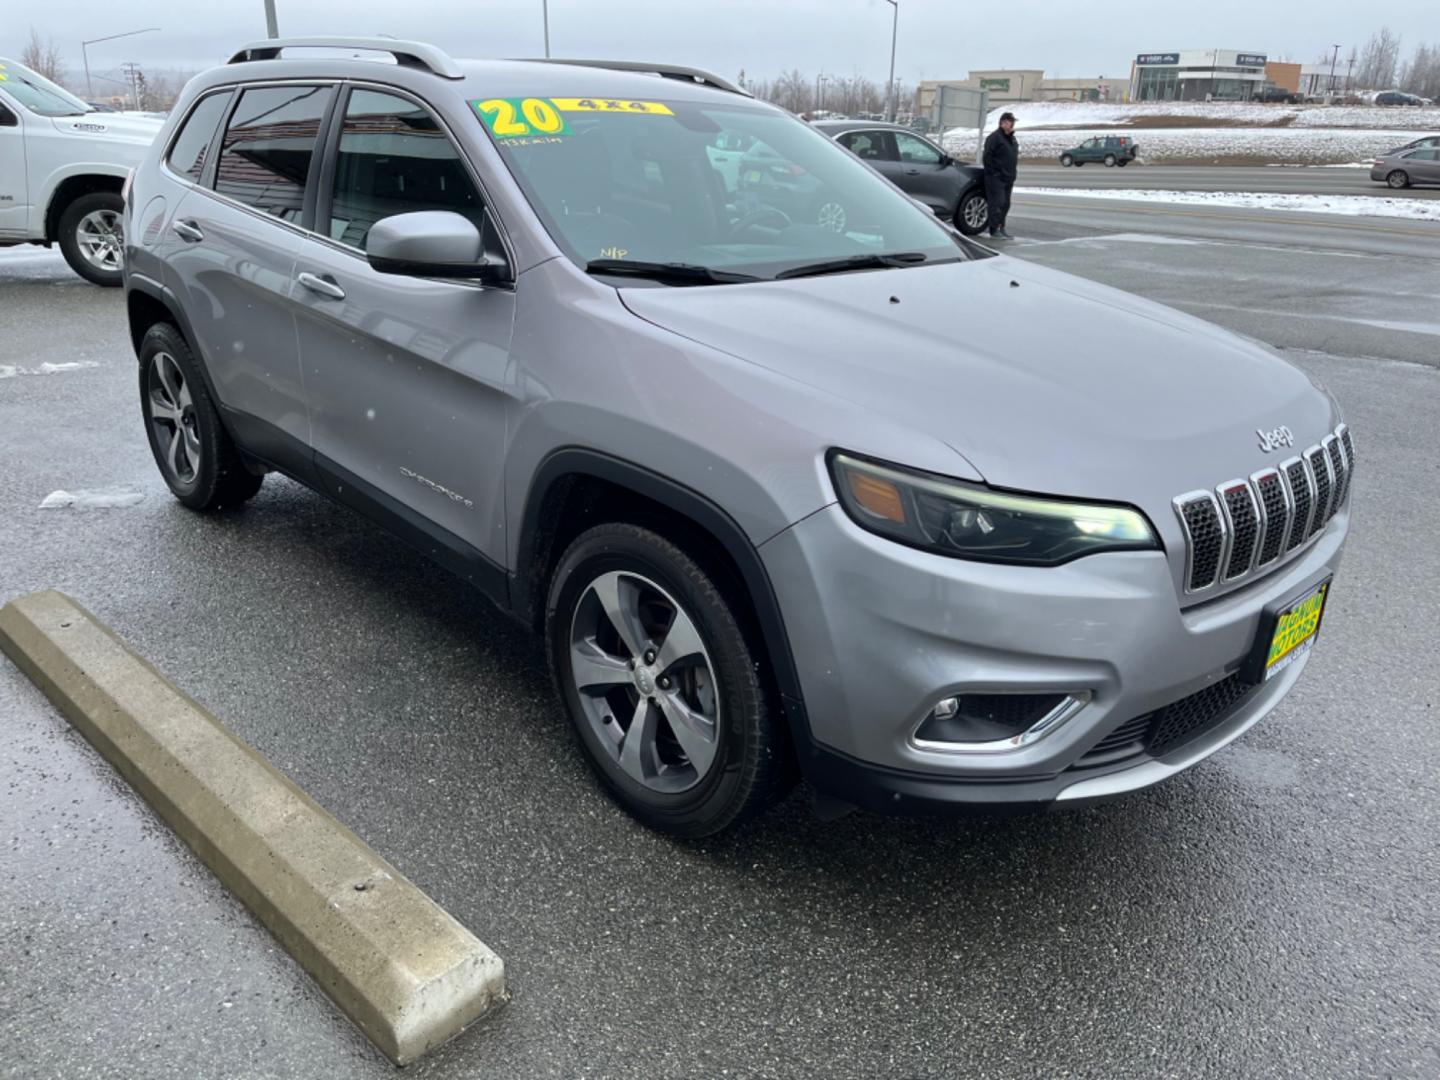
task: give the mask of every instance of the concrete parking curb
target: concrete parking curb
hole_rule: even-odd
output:
[[[193,850],[254,913],[365,1035],[396,1064],[406,1064],[452,1037],[505,998],[504,963],[489,948],[265,760],[131,650],[83,608],[59,592],[45,591],[17,599],[0,607],[0,647]]]

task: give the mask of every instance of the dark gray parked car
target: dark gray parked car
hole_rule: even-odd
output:
[[[967,235],[978,235],[986,226],[988,212],[983,183],[984,170],[980,165],[963,163],[918,134],[897,124],[858,120],[817,121],[813,126],[849,149],[909,195],[928,206],[938,216],[952,223]]]
[[[711,834],[765,808],[803,774],[827,804],[899,812],[1086,802],[1149,786],[1202,760],[1255,724],[1288,693],[1308,661],[1348,530],[1354,442],[1332,397],[1271,350],[1170,308],[989,251],[957,234],[812,127],[703,71],[619,62],[457,62],[431,46],[389,39],[260,41],[192,80],[126,193],[125,288],[144,429],[163,479],[184,505],[203,511],[256,497],[267,471],[281,472],[392,530],[544,636],[562,705],[600,782],[641,821],[682,836]],[[831,228],[730,191],[726,170],[756,142],[865,224]],[[301,46],[389,54],[395,64],[307,54]],[[283,513],[286,501],[261,499],[239,520]]]

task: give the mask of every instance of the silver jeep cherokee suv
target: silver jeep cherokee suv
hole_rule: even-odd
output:
[[[164,479],[184,504],[202,510],[247,500],[277,470],[390,528],[544,635],[561,697],[593,770],[623,807],[650,825],[687,837],[717,832],[766,806],[803,774],[826,812],[853,806],[895,812],[1072,804],[1142,788],[1200,761],[1258,722],[1292,687],[1307,661],[1346,534],[1355,445],[1332,398],[1267,348],[1160,305],[993,253],[956,234],[824,135],[703,71],[618,62],[457,62],[430,46],[391,40],[310,39],[256,43],[192,82],[126,194],[126,288],[145,428]],[[844,228],[808,209],[843,204]],[[765,146],[736,165],[734,146]]]

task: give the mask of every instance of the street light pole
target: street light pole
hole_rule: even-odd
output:
[[[893,10],[892,25],[892,43],[889,78],[887,86],[887,119],[894,123],[896,111],[896,103],[894,97],[894,75],[896,48],[896,42],[898,31],[898,0],[887,0],[891,5]]]
[[[1333,45],[1334,51],[1328,85],[1328,94],[1333,100],[1334,92],[1334,75],[1336,63],[1338,59],[1338,54],[1339,44]]]
[[[267,33],[267,37],[272,40],[278,39],[279,35],[275,0],[265,0],[264,4],[266,17]]]
[[[87,97],[93,97],[93,89],[88,62],[87,45],[148,32],[157,32],[161,28],[144,28],[123,33],[82,41],[82,60],[85,68],[87,88]]]
[[[548,0],[542,0],[542,10],[544,29],[544,50],[545,58],[549,59],[551,55],[550,48],[549,28],[548,19]]]

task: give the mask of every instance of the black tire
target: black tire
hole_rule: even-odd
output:
[[[1077,160],[1074,162],[1076,168],[1083,167],[1085,162]]]
[[[1112,154],[1107,154],[1103,159],[1105,167],[1114,167],[1117,162],[1116,156]]]
[[[1390,172],[1386,177],[1386,182],[1389,187],[1393,189],[1401,189],[1409,187],[1411,182],[1407,172],[1406,171],[1397,169]]]
[[[683,549],[652,530],[628,523],[607,523],[584,531],[563,553],[549,586],[545,630],[552,674],[588,763],[610,795],[631,815],[652,828],[682,838],[699,838],[732,828],[778,801],[793,781],[792,755],[778,704],[758,674],[764,653],[749,640],[735,609],[711,576]],[[582,705],[571,658],[571,640],[580,606],[593,582],[610,572],[640,575],[665,591],[692,621],[708,653],[718,696],[714,760],[689,789],[665,793],[646,786],[623,770]],[[640,695],[627,684],[620,693]]]
[[[122,284],[123,263],[118,262],[113,270],[101,268],[90,261],[82,250],[78,233],[81,224],[87,216],[99,212],[116,215],[115,232],[119,232],[119,216],[123,210],[123,200],[119,192],[93,192],[75,199],[61,213],[58,226],[58,239],[61,252],[72,270],[91,283],[106,287],[117,287]],[[123,260],[123,245],[119,254]]]
[[[211,510],[243,503],[257,493],[264,479],[246,467],[236,447],[222,425],[196,361],[182,334],[168,322],[152,325],[143,338],[140,351],[139,378],[142,417],[155,461],[176,499],[195,510]],[[176,422],[163,415],[173,404],[184,432],[179,431]],[[172,444],[175,444],[175,462],[171,461]]]
[[[1116,161],[1116,167],[1124,167],[1128,164],[1130,159],[1121,158]]]
[[[983,190],[977,188],[963,195],[957,207],[954,217],[955,227],[964,235],[975,236],[984,231],[988,223],[988,203]]]
[[[1064,167],[1070,167],[1074,164],[1074,160],[1073,156],[1067,153],[1062,155],[1060,159],[1060,164]]]

